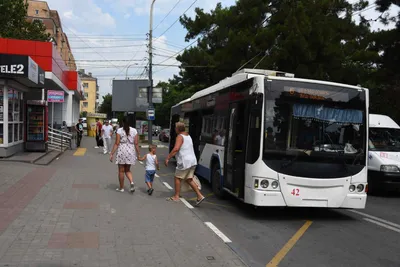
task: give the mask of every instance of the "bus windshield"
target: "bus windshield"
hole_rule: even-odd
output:
[[[400,129],[386,128],[369,128],[369,150],[374,151],[400,152]]]
[[[366,136],[365,117],[366,111],[365,94],[363,90],[312,83],[306,83],[295,81],[274,81],[266,82],[265,99],[265,125],[264,160],[274,160],[291,161],[295,160],[298,164],[302,162],[311,162],[351,164],[357,160],[365,166]]]

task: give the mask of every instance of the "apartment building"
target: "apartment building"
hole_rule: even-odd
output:
[[[60,17],[56,10],[51,10],[47,2],[46,1],[32,0],[25,0],[29,4],[27,17],[28,21],[39,20],[43,22],[46,27],[46,32],[51,35],[51,40],[56,47],[58,53],[62,58],[70,70],[76,70],[76,65],[74,57],[71,50],[67,35],[64,33]]]
[[[86,74],[84,69],[80,69],[78,72],[80,78],[82,82],[82,86],[85,100],[81,100],[80,104],[80,111],[83,112],[85,111],[89,113],[96,113],[98,109],[99,97],[99,88],[97,80],[97,78],[93,77],[91,72],[87,73]]]

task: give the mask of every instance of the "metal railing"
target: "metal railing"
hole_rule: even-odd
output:
[[[73,135],[72,133],[66,132],[49,127],[48,130],[48,148],[54,150],[62,151],[66,151],[68,149],[72,149],[72,145]]]

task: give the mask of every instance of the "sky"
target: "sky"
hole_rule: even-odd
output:
[[[86,73],[91,72],[98,80],[100,88],[100,97],[112,92],[112,79],[139,78],[145,79],[149,76],[145,68],[148,62],[148,37],[151,0],[70,0],[66,1],[56,0],[47,0],[50,9],[57,10],[61,18],[63,30],[67,35],[79,70],[84,68]],[[156,0],[153,15],[153,65],[153,74],[154,86],[160,81],[166,81],[179,71],[179,68],[171,65],[180,65],[175,59],[176,55],[181,52],[193,41],[185,42],[186,31],[177,19],[184,14],[194,18],[196,6],[210,12],[219,1],[225,7],[235,4],[235,0]],[[367,19],[374,19],[379,15],[372,6],[363,12]],[[372,28],[376,30],[385,26],[377,22],[372,24]],[[391,14],[395,13],[398,9],[392,9]],[[357,0],[351,0],[348,2],[354,2]],[[357,15],[353,18],[357,21]]]

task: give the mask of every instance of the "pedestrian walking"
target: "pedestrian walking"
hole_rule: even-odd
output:
[[[82,119],[79,119],[78,123],[75,125],[75,129],[77,133],[77,147],[80,147],[81,142],[83,134],[83,130],[84,130],[83,126]]]
[[[113,129],[111,125],[110,126],[109,121],[105,121],[105,123],[102,127],[102,136],[104,148],[103,150],[105,155],[106,154],[108,153],[111,154],[112,146],[112,142],[111,144],[112,138],[111,140],[113,133]]]
[[[176,155],[177,164],[174,181],[175,187],[175,192],[174,196],[167,198],[168,201],[173,201],[177,202],[180,198],[180,189],[182,180],[188,183],[190,187],[194,190],[197,195],[196,207],[204,201],[205,197],[201,193],[197,185],[193,180],[195,171],[197,164],[197,160],[194,152],[192,139],[189,134],[185,130],[185,125],[181,122],[177,122],[175,126],[175,130],[177,134],[175,145],[172,151],[167,157],[165,161],[165,165],[168,166],[169,160]]]
[[[129,126],[129,120],[126,118],[124,118],[123,123],[123,127],[118,129],[117,131],[115,144],[114,145],[110,156],[110,160],[112,163],[114,154],[117,150],[116,163],[118,165],[119,177],[119,186],[116,190],[120,192],[124,192],[124,177],[126,176],[130,182],[130,191],[133,192],[135,191],[135,186],[133,180],[132,173],[130,169],[131,165],[135,165],[136,159],[140,157],[140,151],[138,143],[138,139],[137,130]]]
[[[95,148],[99,148],[101,146],[100,142],[101,138],[102,124],[99,120],[100,119],[96,118],[96,144]]]
[[[141,161],[146,160],[145,169],[146,170],[145,175],[145,183],[146,183],[148,187],[147,191],[150,196],[154,191],[153,186],[154,177],[156,172],[156,169],[159,170],[159,165],[158,160],[156,154],[156,150],[157,146],[155,145],[150,145],[149,148],[149,153],[143,156],[138,158]]]

